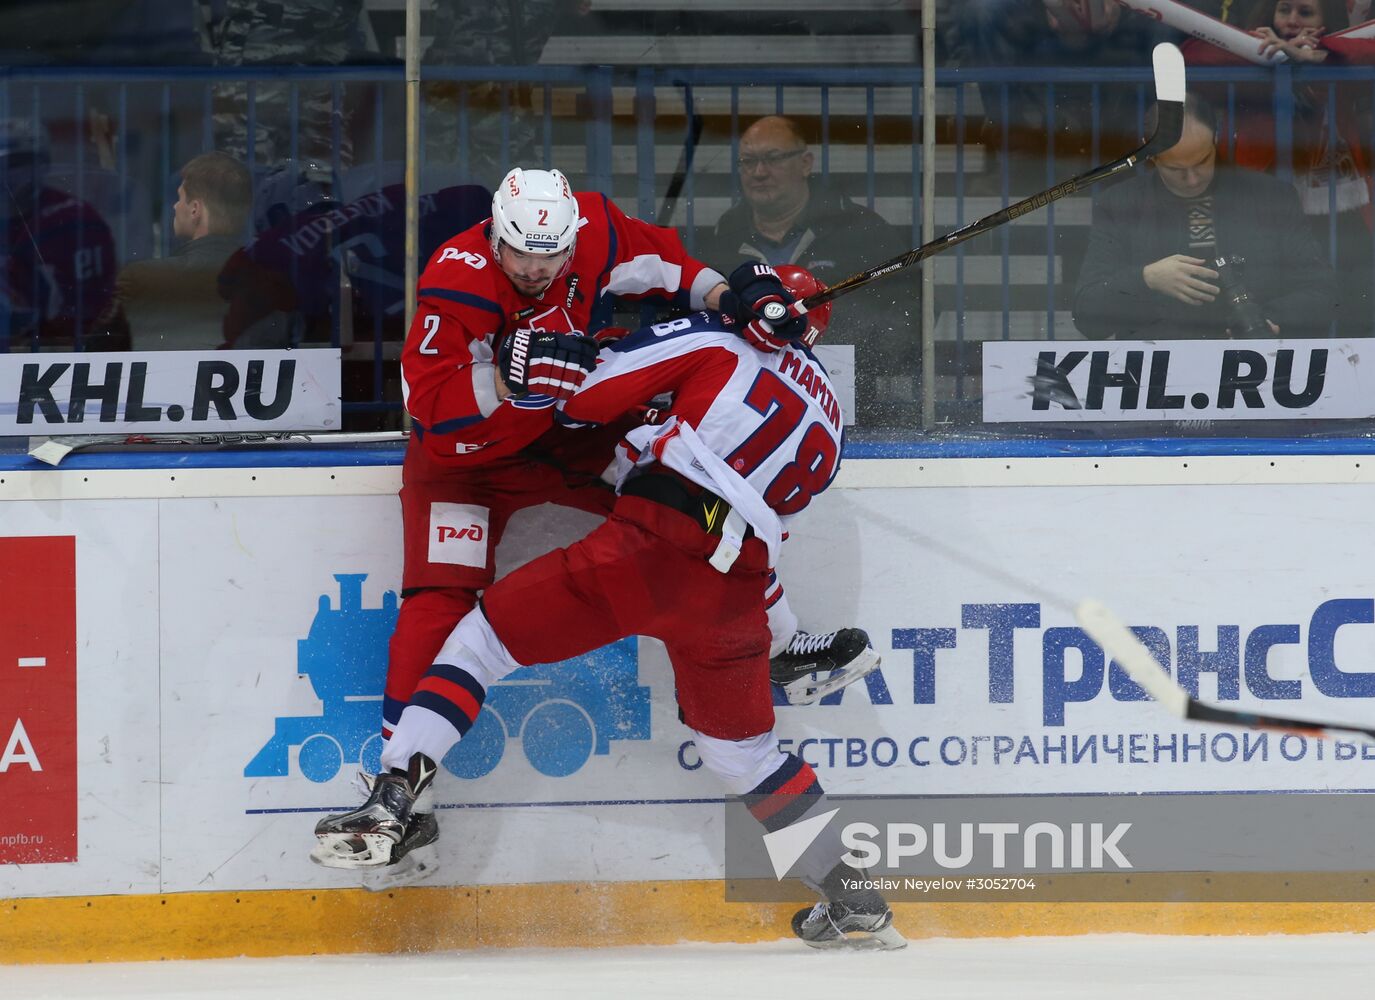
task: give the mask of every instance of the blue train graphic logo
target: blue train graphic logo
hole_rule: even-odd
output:
[[[639,683],[636,639],[632,637],[585,655],[559,663],[523,667],[492,687],[476,723],[462,741],[444,758],[443,766],[460,778],[477,778],[492,772],[504,758],[510,741],[517,738],[529,763],[542,774],[561,778],[580,770],[594,754],[607,755],[613,741],[650,739],[650,688]],[[380,608],[362,607],[362,585],[368,574],[334,574],[339,586],[339,608],[333,608],[329,594],[322,594],[307,636],[297,642],[297,673],[308,679],[323,708],[320,715],[277,717],[273,735],[244,768],[244,777],[286,777],[291,771],[291,751],[295,747],[298,771],[311,782],[327,782],[355,764],[372,773],[380,768],[380,725],[388,642],[398,616],[398,595],[386,591]]]

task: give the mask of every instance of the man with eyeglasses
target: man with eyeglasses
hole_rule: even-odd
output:
[[[816,159],[798,122],[784,116],[767,116],[752,123],[741,135],[737,165],[742,201],[728,209],[698,247],[703,259],[720,263],[752,258],[775,266],[789,264],[803,267],[829,285],[907,249],[895,227],[873,211],[812,178]],[[860,427],[916,427],[919,362],[919,312],[916,286],[904,276],[896,276],[847,300],[845,329],[834,331],[829,343],[852,343],[855,347],[856,419]]]

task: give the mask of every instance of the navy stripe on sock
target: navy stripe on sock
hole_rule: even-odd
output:
[[[426,676],[436,676],[456,684],[468,691],[480,706],[485,700],[486,689],[467,671],[455,665],[440,663],[435,663],[430,668]]]
[[[427,708],[439,715],[455,727],[460,736],[466,735],[474,721],[467,713],[459,709],[452,701],[432,692],[418,691],[412,698],[411,705]]]
[[[784,763],[773,773],[747,794],[751,796],[766,796],[776,791],[795,777],[805,764],[797,754],[786,754]]]
[[[467,733],[477,716],[485,699],[485,689],[466,671],[450,664],[434,664],[421,680],[412,696],[410,704],[426,708],[440,715],[456,729],[461,737]]]
[[[770,832],[787,827],[799,819],[816,803],[816,798],[822,794],[822,786],[811,767],[795,754],[786,754],[783,765],[743,798],[754,818]]]
[[[401,715],[407,703],[384,695],[383,706],[383,722],[388,729],[394,730],[399,723]]]
[[[819,783],[814,783],[808,790],[793,795],[772,797],[786,799],[781,807],[771,815],[759,820],[768,832],[772,832],[786,827],[801,819],[815,804],[822,791]]]

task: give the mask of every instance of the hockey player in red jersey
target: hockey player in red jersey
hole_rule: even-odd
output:
[[[688,308],[714,307],[727,286],[720,274],[689,258],[675,232],[628,218],[602,194],[572,192],[561,172],[516,169],[507,174],[493,198],[492,217],[441,244],[420,277],[417,310],[402,356],[403,393],[414,427],[403,464],[402,508],[405,539],[402,610],[391,642],[384,712],[384,738],[446,637],[494,578],[494,553],[512,513],[550,501],[602,514],[610,511],[614,495],[600,476],[624,427],[587,432],[554,425],[554,405],[592,369],[598,345],[584,334],[602,297],[672,296]],[[496,355],[509,340],[533,372],[532,391],[508,396],[497,375]]]
[[[493,217],[440,245],[420,279],[416,315],[403,352],[403,393],[415,426],[403,466],[402,508],[405,531],[404,603],[392,642],[384,714],[385,736],[445,637],[494,577],[493,554],[512,512],[548,501],[601,513],[609,512],[614,495],[600,478],[624,427],[574,431],[554,424],[554,403],[567,396],[592,367],[597,345],[583,334],[593,323],[593,311],[609,296],[635,299],[648,295],[672,296],[685,308],[717,308],[725,292],[732,311],[751,309],[767,290],[735,296],[718,273],[688,256],[675,232],[626,217],[605,195],[572,192],[561,172],[511,170],[493,197]],[[529,392],[507,396],[496,377],[495,355],[509,342],[536,373]],[[785,609],[777,614],[782,643],[794,636],[796,622]]]
[[[438,246],[419,280],[417,310],[402,355],[403,395],[414,426],[403,464],[402,507],[404,539],[403,604],[391,642],[383,708],[384,741],[443,642],[495,577],[494,555],[510,517],[518,510],[549,502],[607,515],[615,495],[601,476],[633,417],[592,429],[555,425],[555,404],[570,395],[596,363],[597,343],[583,334],[594,326],[594,311],[614,297],[668,296],[686,309],[717,308],[724,300],[731,314],[748,312],[774,292],[778,280],[756,282],[733,293],[719,273],[689,257],[675,232],[626,217],[604,194],[573,192],[561,172],[513,169],[492,197],[492,217]],[[814,637],[800,632],[776,581],[770,581],[770,619],[779,669],[795,673],[877,663],[861,630],[848,628]],[[502,351],[520,370],[524,391],[509,394],[496,365]],[[406,849],[434,841],[438,831],[432,815],[426,813]]]
[[[385,866],[413,840],[422,820],[414,801],[433,781],[438,761],[470,730],[489,687],[522,665],[562,661],[634,634],[662,639],[672,664],[678,704],[704,764],[733,794],[745,796],[756,819],[771,832],[798,821],[820,802],[821,785],[808,763],[778,745],[769,677],[770,633],[764,587],[788,523],[831,483],[839,466],[843,431],[842,413],[825,369],[809,349],[829,321],[829,306],[774,327],[759,318],[740,328],[730,315],[707,311],[643,329],[601,350],[595,371],[566,380],[579,385],[548,405],[563,422],[613,427],[657,395],[673,394],[664,423],[636,425],[617,448],[617,500],[608,520],[579,542],[536,559],[496,582],[443,642],[392,731],[366,805],[318,823],[315,860],[332,867]],[[825,901],[794,916],[793,929],[809,945],[903,947],[887,904],[875,890],[854,888],[863,874],[841,862],[840,840],[798,863]],[[516,401],[533,399],[534,365],[505,348],[498,353],[498,371]],[[731,290],[746,296],[755,282],[781,288],[772,267],[752,263],[732,274]],[[786,305],[820,288],[806,271],[785,268]]]

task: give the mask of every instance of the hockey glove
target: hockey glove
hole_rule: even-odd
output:
[[[773,324],[763,318],[751,321],[740,328],[740,335],[752,346],[764,353],[774,353],[799,340],[808,331],[805,317],[797,317],[782,324]]]
[[[670,417],[674,399],[673,393],[665,392],[654,396],[648,403],[634,408],[630,413],[639,416],[641,424],[655,426],[664,424]]]
[[[776,302],[786,306],[793,301],[792,295],[787,291],[778,275],[770,265],[754,261],[747,261],[733,270],[728,279],[729,288],[720,296],[720,311],[729,314],[742,324],[761,316],[769,303]]]
[[[543,394],[560,401],[570,398],[595,367],[598,348],[596,341],[581,334],[557,334],[518,329],[504,339],[498,351],[497,362],[499,373],[512,394]]]
[[[592,335],[600,347],[607,346],[623,339],[633,332],[630,328],[617,326],[606,326]]]
[[[771,353],[802,337],[807,332],[807,320],[802,316],[773,315],[794,302],[794,297],[785,287],[771,266],[747,261],[732,272],[729,279],[729,290],[723,293],[720,301],[721,311],[734,316],[741,325],[741,335],[759,350]]]

